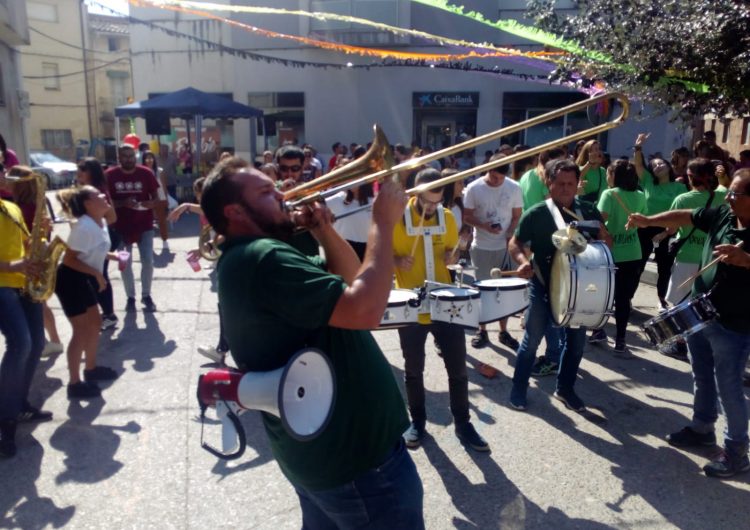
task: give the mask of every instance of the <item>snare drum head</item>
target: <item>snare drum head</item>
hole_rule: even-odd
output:
[[[479,297],[479,293],[476,289],[462,288],[444,288],[431,291],[430,296],[432,299],[447,300],[453,299],[458,300],[474,299]]]
[[[388,300],[388,307],[394,306],[405,305],[408,301],[413,300],[418,298],[418,295],[413,291],[405,289],[395,289],[390,292]]]
[[[553,318],[556,324],[561,324],[568,311],[571,292],[571,274],[569,256],[565,253],[557,251],[553,259],[550,277],[550,282],[549,297],[551,310]]]
[[[489,279],[478,281],[473,285],[481,290],[492,290],[496,289],[505,290],[513,290],[526,288],[529,282],[525,279],[519,278],[492,278],[494,279]]]

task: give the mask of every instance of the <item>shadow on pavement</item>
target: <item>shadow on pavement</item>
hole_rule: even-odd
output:
[[[154,366],[154,359],[166,357],[177,349],[177,345],[174,339],[167,340],[159,325],[155,313],[139,312],[126,313],[122,328],[116,336],[112,334],[103,334],[100,341],[100,352],[106,352],[104,358],[100,358],[102,364],[114,367],[119,373],[123,371],[122,364],[127,360],[133,360],[133,369],[139,372],[145,372],[151,370]],[[137,321],[139,314],[141,314],[146,327],[138,327]],[[119,370],[111,365],[119,362]]]

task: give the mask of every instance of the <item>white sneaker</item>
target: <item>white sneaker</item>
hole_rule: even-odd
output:
[[[224,353],[219,351],[215,348],[209,347],[198,347],[197,350],[200,354],[214,362],[220,364],[224,364]]]
[[[63,345],[60,343],[48,341],[45,345],[41,353],[41,357],[45,358],[54,355],[62,353],[64,349]]]

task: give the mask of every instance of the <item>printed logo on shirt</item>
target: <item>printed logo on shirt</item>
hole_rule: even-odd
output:
[[[633,232],[635,233],[615,234],[613,237],[615,245],[621,246],[628,245],[636,242],[637,238],[637,233]]]
[[[115,189],[119,191],[123,191],[124,189],[124,183],[122,182],[116,182],[115,185]]]

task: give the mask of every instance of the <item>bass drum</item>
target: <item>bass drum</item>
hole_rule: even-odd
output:
[[[568,254],[558,250],[553,259],[550,281],[550,303],[553,319],[560,327],[576,327],[599,328],[603,326],[611,314],[614,301],[615,265],[609,248],[601,240],[589,243],[581,254]]]

